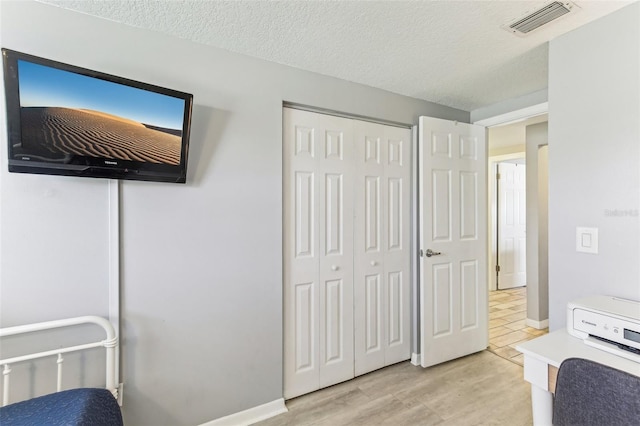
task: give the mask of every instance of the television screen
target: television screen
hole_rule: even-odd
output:
[[[10,172],[80,176],[185,183],[186,179],[188,144],[193,97],[189,94],[69,65],[2,48],[7,112],[8,144],[8,166]]]

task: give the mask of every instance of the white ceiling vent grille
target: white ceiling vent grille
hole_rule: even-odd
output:
[[[536,29],[562,16],[570,13],[574,8],[574,4],[568,1],[554,1],[546,5],[509,24],[503,25],[502,28],[517,35],[524,36]]]

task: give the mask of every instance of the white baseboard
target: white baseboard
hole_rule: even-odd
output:
[[[420,366],[420,354],[414,353],[412,353],[411,358],[411,364],[416,366]]]
[[[548,319],[541,321],[537,321],[530,319],[527,318],[525,322],[526,325],[533,328],[539,329],[543,329],[548,328],[549,324],[549,320]]]
[[[199,426],[243,426],[250,425],[263,420],[270,418],[288,411],[283,398],[258,406],[236,413],[220,418],[204,423]]]

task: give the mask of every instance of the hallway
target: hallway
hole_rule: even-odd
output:
[[[541,330],[529,327],[525,324],[526,316],[526,286],[506,290],[492,291],[489,294],[489,350],[499,356],[519,365],[523,365],[523,355],[514,348],[520,343],[533,339],[549,332],[548,328]]]

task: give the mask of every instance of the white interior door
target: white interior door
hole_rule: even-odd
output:
[[[354,377],[353,298],[353,212],[352,203],[353,181],[352,124],[347,119],[284,108],[283,127],[284,161],[284,219],[286,231],[284,241],[285,357],[285,398],[289,398],[346,380]]]
[[[360,121],[355,121],[356,175],[355,206],[355,275],[354,279],[355,341],[355,374],[359,375],[410,358],[410,171],[411,130]]]
[[[422,255],[420,259],[420,336],[421,366],[426,367],[486,349],[488,343],[487,266],[486,203],[486,163],[485,127],[425,117],[420,117],[419,134],[419,166],[420,246]]]
[[[526,168],[525,164],[518,164],[501,161],[498,165],[498,218],[498,262],[499,268],[497,289],[505,289],[517,287],[526,285]]]

